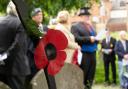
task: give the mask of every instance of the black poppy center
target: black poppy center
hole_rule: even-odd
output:
[[[53,44],[49,43],[51,44],[47,44],[45,47],[45,52],[47,56],[48,60],[52,60],[56,58],[57,52],[56,48]]]

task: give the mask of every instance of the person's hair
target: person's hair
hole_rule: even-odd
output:
[[[64,11],[60,11],[57,16],[57,20],[61,23],[62,21],[62,23],[68,21],[69,17],[69,12],[65,10]],[[62,19],[62,17],[63,17],[63,18]]]
[[[7,14],[11,15],[15,15],[18,16],[15,5],[12,1],[10,1],[7,6],[7,9],[6,10]]]

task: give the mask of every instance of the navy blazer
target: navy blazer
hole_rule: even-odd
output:
[[[118,60],[121,61],[123,60],[121,59],[123,59],[125,54],[128,54],[128,40],[126,40],[126,49],[125,51],[123,45],[121,41],[118,41],[115,46],[115,49],[114,49],[118,57]]]
[[[106,39],[107,38],[103,39],[101,46],[102,46],[102,49],[112,49],[112,52],[109,54],[107,54],[103,53],[104,59],[107,59],[108,56],[112,58],[110,59],[114,58],[115,60],[115,54],[114,47],[115,49],[116,39],[112,37],[111,36],[110,41],[109,43],[106,43]]]

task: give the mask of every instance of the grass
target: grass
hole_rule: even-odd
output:
[[[6,13],[1,13],[0,11],[0,16],[4,16],[5,14]]]
[[[120,87],[118,86],[105,86],[101,84],[96,84],[98,85],[95,85],[91,88],[94,89],[120,89]]]
[[[97,54],[97,61],[96,70],[95,79],[95,83],[103,83],[104,81],[104,67],[101,53],[98,51]]]
[[[102,53],[98,51],[97,53],[97,65],[96,65],[95,83],[104,83],[105,75],[104,75],[104,64],[103,63]],[[117,71],[116,71],[116,76],[117,76],[117,83],[119,83],[119,79],[118,79],[118,60],[116,60],[116,69],[117,69]],[[109,68],[109,73],[111,74],[109,75],[110,81],[112,81],[112,72],[111,72],[111,67]],[[110,65],[110,66],[112,66]]]

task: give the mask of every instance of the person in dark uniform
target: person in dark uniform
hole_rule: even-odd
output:
[[[7,84],[12,89],[25,89],[25,84],[26,76],[30,74],[30,71],[29,62],[28,58],[26,54],[27,54],[27,35],[18,17],[18,15],[14,3],[10,1],[7,7],[7,15],[5,16],[0,18],[0,64],[0,81],[1,81]]]
[[[110,31],[108,30],[106,31],[106,35],[105,39],[103,39],[101,46],[102,46],[101,49],[102,47],[103,59],[104,63],[105,75],[105,84],[109,85],[110,83],[109,74],[110,76],[109,69],[111,63],[111,67],[112,71],[111,69],[112,73],[113,80],[112,83],[115,84],[116,84],[116,66],[115,61],[116,59],[114,49],[116,43],[116,39],[112,37],[111,38]]]
[[[93,81],[95,73],[96,65],[96,55],[97,45],[97,41],[95,39],[96,33],[89,19],[90,14],[88,10],[90,9],[85,7],[80,9],[80,14],[79,12],[80,19],[79,19],[80,21],[73,24],[71,30],[72,33],[74,34],[76,42],[78,42],[78,43],[81,47],[82,54],[83,54],[82,58],[82,62],[80,66],[84,73],[84,81],[85,89],[91,89],[91,88]]]

